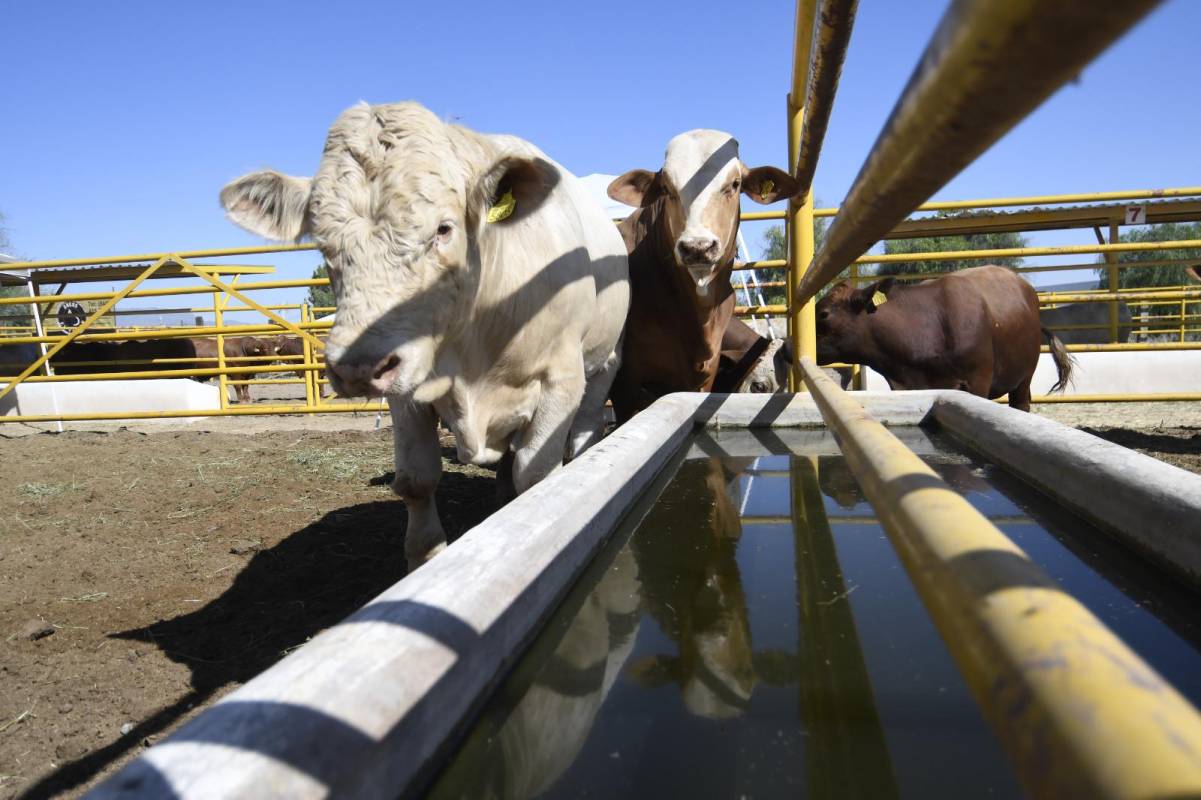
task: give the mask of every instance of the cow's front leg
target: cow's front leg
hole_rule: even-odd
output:
[[[435,491],[441,476],[441,454],[437,431],[437,420],[432,407],[407,400],[389,398],[389,404],[393,425],[395,476],[392,486],[393,490],[406,504],[408,515],[408,524],[405,533],[405,553],[410,571],[424,563],[445,547],[446,539],[438,514],[435,498]]]
[[[515,454],[513,468],[513,481],[516,492],[520,494],[545,477],[563,463],[565,445],[585,389],[585,378],[582,360],[574,360],[570,368],[551,374],[543,386],[539,404],[523,435]]]
[[[613,352],[593,375],[587,378],[583,396],[571,425],[570,451],[568,457],[573,460],[603,437],[605,425],[605,403],[618,371],[619,357],[617,352]]]

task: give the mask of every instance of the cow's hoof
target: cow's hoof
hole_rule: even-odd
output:
[[[408,572],[412,572],[429,561],[442,551],[446,549],[447,545],[445,542],[441,542],[421,555],[406,553],[407,564]]]

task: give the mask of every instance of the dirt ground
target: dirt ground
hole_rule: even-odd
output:
[[[203,419],[193,423],[90,424],[57,435],[26,426],[0,426],[0,652],[0,798],[73,796],[112,772],[209,703],[256,674],[399,579],[405,572],[401,536],[406,512],[390,491],[391,435],[387,413],[376,428],[376,414],[333,414],[314,417],[252,417]],[[1201,404],[1142,404],[1138,406],[1042,406],[1039,413],[1201,473]],[[448,437],[438,504],[452,539],[496,509],[494,473],[456,464]]]
[[[374,415],[353,420],[337,414],[339,430],[282,430],[250,432],[226,419],[206,423],[216,429],[43,433],[0,440],[0,664],[0,798],[76,795],[98,776],[108,774],[216,698],[260,672],[325,627],[334,624],[406,574],[401,537],[406,512],[390,491],[391,430],[373,430]],[[446,472],[439,490],[440,513],[452,539],[496,509],[493,472],[452,463],[453,447],[446,447]]]

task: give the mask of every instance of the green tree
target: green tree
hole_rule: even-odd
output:
[[[984,250],[1026,247],[1027,239],[1016,232],[986,232],[975,234],[884,240],[884,250],[886,254],[919,254],[967,250]],[[1021,257],[1004,258],[944,260],[919,260],[878,264],[875,274],[884,275],[925,274],[958,270],[987,263],[1018,267],[1023,261]],[[939,212],[939,218],[972,216],[968,214],[956,215],[946,212]]]
[[[1150,288],[1188,285],[1192,284],[1185,271],[1186,265],[1164,265],[1155,267],[1118,269],[1118,286],[1122,289]],[[1201,239],[1201,222],[1167,223],[1135,227],[1119,235],[1119,242],[1152,242]],[[1184,250],[1163,250],[1124,252],[1117,254],[1119,263],[1132,263],[1148,261],[1195,259],[1201,265],[1201,249]],[[1179,305],[1148,306],[1130,303],[1130,310],[1136,317],[1143,313],[1154,316],[1164,316],[1179,312]],[[1097,266],[1098,288],[1105,289],[1109,287],[1107,267]],[[1189,303],[1186,310],[1189,315],[1201,315],[1201,303]],[[1171,327],[1169,322],[1149,323],[1152,328]],[[1197,333],[1186,333],[1186,339],[1194,341],[1201,338]],[[1167,335],[1159,338],[1178,339],[1178,336]],[[1097,262],[1104,265],[1105,259],[1101,255]],[[1142,338],[1138,341],[1150,341],[1154,339]]]
[[[327,285],[309,287],[309,291],[306,301],[309,305],[317,307],[332,307],[335,305],[333,292],[331,287]],[[323,262],[313,272],[311,277],[314,279],[321,278],[328,278],[328,271],[326,266]]]

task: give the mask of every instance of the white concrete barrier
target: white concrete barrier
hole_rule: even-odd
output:
[[[193,379],[164,379],[99,381],[67,381],[55,383],[21,383],[14,392],[0,399],[0,416],[33,415],[163,411],[168,410],[211,410],[220,408],[218,386],[199,383]]]

